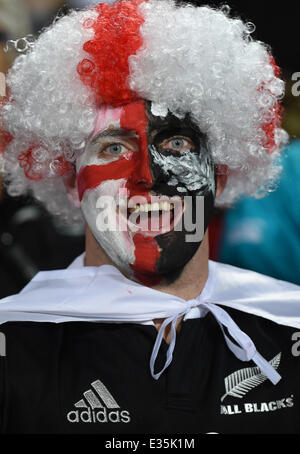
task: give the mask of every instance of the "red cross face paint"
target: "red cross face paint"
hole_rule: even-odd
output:
[[[156,115],[154,106],[149,101],[139,100],[120,107],[103,106],[99,109],[95,130],[85,150],[77,162],[77,182],[82,211],[90,228],[100,245],[116,265],[131,278],[149,286],[154,285],[165,279],[169,282],[174,281],[180,274],[186,264],[193,256],[200,245],[213,210],[215,193],[215,171],[205,137],[187,115],[183,120],[169,113],[164,117]],[[202,234],[193,241],[187,241],[187,235],[193,232],[199,223],[203,225]],[[197,212],[200,205],[200,221]],[[189,216],[189,224],[185,222]]]

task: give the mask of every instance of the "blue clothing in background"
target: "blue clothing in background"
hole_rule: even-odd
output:
[[[300,285],[300,139],[291,143],[283,153],[282,161],[283,169],[279,186],[276,191],[262,199],[244,198],[231,210],[226,213],[225,218],[223,235],[220,252],[220,261],[244,268],[250,269],[283,280],[292,282]]]

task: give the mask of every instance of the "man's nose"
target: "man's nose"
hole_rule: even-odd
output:
[[[153,176],[151,171],[149,159],[148,155],[144,154],[141,158],[137,166],[135,174],[135,184],[142,185],[150,189],[153,185]]]
[[[151,163],[148,151],[148,142],[145,136],[141,142],[140,147],[140,152],[136,156],[136,163],[135,170],[133,174],[132,182],[136,185],[143,186],[148,189],[152,187],[154,182],[153,175],[151,169]]]

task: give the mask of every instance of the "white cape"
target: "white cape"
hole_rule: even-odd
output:
[[[59,323],[71,321],[106,322],[127,322],[153,324],[154,319],[165,319],[157,338],[151,359],[150,365],[153,377],[158,378],[171,361],[176,337],[175,325],[178,318],[184,314],[184,320],[203,317],[210,311],[219,323],[229,348],[243,361],[254,360],[271,380],[276,383],[276,378],[265,360],[258,354],[253,343],[246,334],[241,331],[229,316],[218,304],[271,320],[279,324],[300,329],[300,287],[253,272],[209,261],[209,276],[203,291],[197,298],[187,301],[175,296],[146,287],[125,278],[117,268],[109,265],[98,267],[83,267],[83,256],[79,256],[69,268],[62,270],[39,272],[19,294],[7,297],[0,301],[0,324],[11,321],[26,321]],[[154,374],[154,364],[162,339],[165,327],[172,322],[172,339],[164,369],[158,374]],[[225,334],[223,326],[228,329],[230,334],[241,347],[236,347]]]
[[[152,320],[156,318],[166,318],[190,306],[190,310],[186,314],[185,319],[200,317],[204,313],[197,306],[202,302],[207,302],[228,307],[271,320],[279,324],[300,329],[300,287],[296,285],[268,277],[254,272],[215,262],[209,261],[209,277],[201,294],[194,300],[186,301],[178,297],[143,286],[126,278],[114,266],[83,267],[83,255],[81,255],[66,269],[53,271],[39,272],[20,293],[0,300],[0,324],[10,321],[62,322],[71,321],[84,321],[131,322],[153,324]]]

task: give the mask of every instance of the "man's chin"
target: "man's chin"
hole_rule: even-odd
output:
[[[183,271],[184,267],[175,269],[165,273],[152,272],[146,269],[139,269],[133,266],[132,266],[134,273],[133,280],[141,284],[146,286],[153,287],[163,283],[169,285],[175,282],[180,276]]]
[[[139,269],[133,266],[132,267],[134,274],[134,280],[144,285],[152,287],[161,284],[171,285],[177,280],[179,279],[185,268],[186,264],[181,265],[176,267],[171,267],[163,271],[155,272],[145,269]]]

